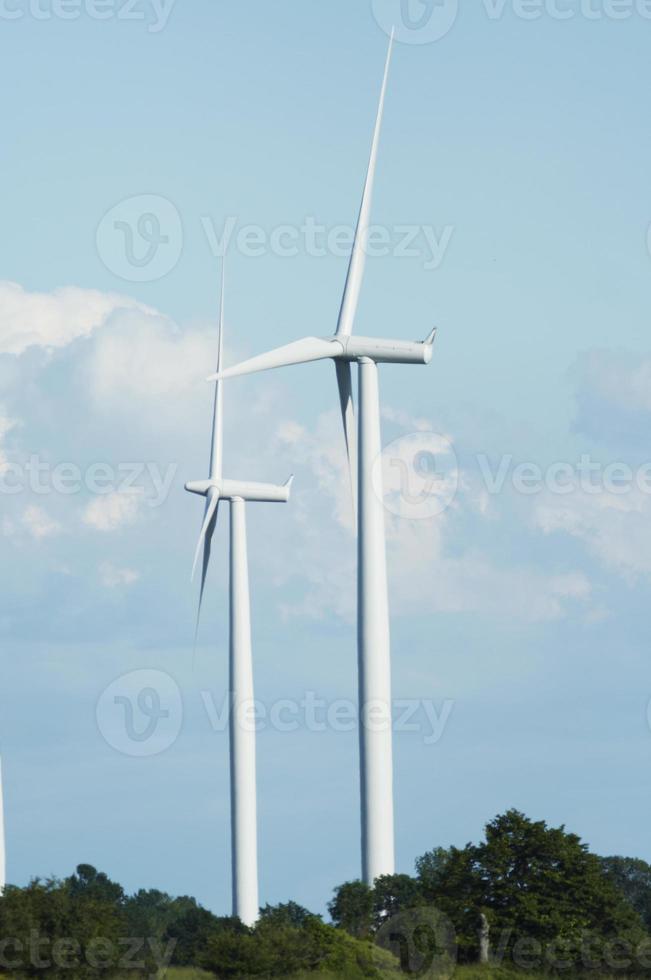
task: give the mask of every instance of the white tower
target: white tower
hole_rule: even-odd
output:
[[[394,836],[390,642],[384,513],[380,468],[373,474],[374,465],[381,451],[378,363],[427,364],[431,361],[435,330],[422,342],[359,337],[353,331],[365,266],[373,190],[381,127],[393,41],[392,37],[387,58],[369,163],[336,333],[330,338],[308,337],[220,372],[210,380],[234,377],[280,367],[331,358],[335,361],[340,403],[358,526],[358,656],[360,720],[360,780],[362,843],[362,876],[370,886],[378,876],[394,873]],[[358,364],[359,402],[359,428],[355,431],[352,384],[352,363]],[[359,466],[356,459],[359,442]]]
[[[254,699],[250,604],[246,525],[246,502],[288,502],[292,479],[282,486],[227,480],[222,476],[223,442],[223,384],[216,382],[209,481],[186,483],[186,491],[206,497],[205,515],[196,551],[194,570],[203,552],[201,588],[197,623],[198,627],[219,503],[221,499],[230,501],[230,637],[229,664],[231,814],[233,915],[249,926],[255,925],[259,912],[257,843],[256,738],[254,727],[244,717],[250,714]],[[224,286],[223,277],[219,332],[218,372],[222,365]]]
[[[2,768],[2,761],[0,757],[0,897],[3,893],[6,885],[6,860],[5,841],[4,818],[3,791]]]

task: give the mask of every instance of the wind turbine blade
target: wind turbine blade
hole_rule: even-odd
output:
[[[344,432],[346,444],[353,509],[353,525],[356,529],[357,521],[357,449],[355,417],[352,389],[352,380],[351,363],[337,360],[335,364]]]
[[[305,363],[333,357],[337,357],[343,353],[343,345],[335,340],[330,340],[313,337],[308,337],[264,354],[257,356],[210,377],[208,381],[226,379],[292,365]]]
[[[196,647],[201,613],[204,594],[210,560],[212,540],[216,525],[219,500],[219,494],[214,494],[207,503],[205,517],[198,543],[193,570],[193,580],[202,546],[203,546],[202,574],[195,630],[194,647],[196,653]]]
[[[219,500],[219,495],[215,492],[209,498],[206,504],[205,515],[195,553],[192,572],[191,581],[194,581],[194,579],[202,548],[206,551],[206,544],[209,545],[214,531],[214,523],[211,529],[211,524],[216,516]]]
[[[394,32],[392,32],[386,62],[372,145],[367,173],[353,246],[348,269],[346,282],[339,314],[337,335],[350,336],[353,330],[366,263],[367,244],[380,137],[394,37]]]
[[[215,387],[210,464],[210,473],[211,479],[217,480],[221,479],[223,464],[223,388],[218,380]],[[225,275],[225,258],[222,263],[221,289],[218,342],[217,375],[221,372],[223,365],[224,298]]]

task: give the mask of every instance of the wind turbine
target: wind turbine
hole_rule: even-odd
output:
[[[242,714],[251,708],[254,698],[245,502],[288,502],[293,477],[283,486],[223,479],[223,385],[218,381],[215,387],[209,480],[186,483],[185,490],[206,498],[205,513],[194,560],[193,577],[203,552],[201,584],[197,622],[198,628],[220,499],[230,502],[230,604],[229,683],[230,712],[229,717],[230,752],[232,867],[233,915],[249,926],[254,925],[259,915],[257,848],[256,740],[254,726],[243,724]],[[222,365],[224,305],[224,280],[222,272],[218,351],[218,373]]]
[[[353,331],[365,266],[370,215],[380,135],[394,37],[392,33],[387,56],[368,169],[336,332],[329,338],[308,337],[222,371],[208,380],[230,378],[280,367],[328,359],[335,361],[338,389],[358,528],[358,669],[359,673],[362,872],[364,880],[371,885],[378,876],[394,873],[393,763],[392,759],[390,642],[385,530],[380,470],[372,474],[381,449],[378,363],[429,364],[436,330],[422,343],[354,336]],[[352,363],[358,364],[359,408],[357,441],[352,393]]]
[[[4,821],[3,791],[2,772],[2,761],[0,757],[0,898],[5,890],[6,882],[6,861],[5,844]]]

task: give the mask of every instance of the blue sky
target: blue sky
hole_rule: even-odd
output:
[[[651,500],[645,474],[651,406],[651,346],[648,338],[651,139],[647,122],[650,20],[642,2],[451,3],[410,9],[438,39],[408,29],[394,0],[319,3],[176,0],[170,5],[106,3],[101,21],[91,1],[9,0],[0,5],[0,71],[5,94],[0,255],[1,730],[10,880],[18,884],[89,860],[131,889],[148,885],[193,895],[218,912],[229,906],[227,740],[218,722],[226,681],[226,537],[222,525],[196,664],[191,660],[195,593],[188,577],[202,508],[181,487],[206,473],[211,393],[203,378],[213,368],[219,268],[215,244],[227,226],[227,358],[232,359],[334,327],[346,270],[345,247],[316,252],[305,239],[306,221],[331,230],[355,221],[388,38],[381,25],[399,25],[386,108],[374,212],[388,254],[369,257],[357,328],[363,334],[421,339],[438,323],[435,357],[429,369],[383,368],[384,441],[411,465],[414,444],[434,453],[446,476],[440,513],[387,514],[395,697],[428,704],[443,725],[436,741],[421,704],[418,730],[395,733],[397,848],[400,871],[431,846],[477,840],[486,821],[509,805],[573,829],[601,853],[627,852],[651,860],[648,840],[651,672],[648,664]],[[233,476],[279,481],[296,472],[295,497],[287,508],[249,508],[257,695],[269,711],[281,699],[355,700],[353,548],[331,370],[313,367],[233,382],[226,391],[227,468]],[[302,709],[299,731],[282,732],[267,724],[259,737],[261,895],[264,902],[294,899],[320,911],[335,885],[358,874],[357,745],[354,731],[307,730]],[[138,756],[101,698],[116,680],[135,671],[150,671],[174,706],[157,755]],[[134,266],[116,221],[135,227],[145,213],[144,236],[168,238],[147,264],[148,241],[134,236]],[[98,463],[111,469],[115,492],[97,493]],[[289,229],[297,255],[277,255],[278,229]],[[39,490],[25,468],[45,465]],[[124,492],[135,466],[140,493]],[[598,467],[582,483],[580,462]],[[412,254],[399,254],[407,226]]]

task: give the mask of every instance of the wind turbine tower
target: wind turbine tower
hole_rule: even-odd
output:
[[[206,499],[204,519],[196,549],[193,576],[202,555],[202,571],[197,626],[200,616],[220,500],[228,500],[230,505],[230,574],[229,713],[233,915],[249,926],[255,925],[259,912],[257,844],[256,738],[254,726],[243,724],[243,714],[251,710],[254,699],[249,582],[246,523],[246,502],[288,502],[292,478],[284,486],[228,480],[223,478],[223,384],[217,381],[215,389],[209,480],[186,483],[186,490]],[[224,303],[224,279],[222,274],[219,332],[218,373],[222,366]]]
[[[371,208],[381,128],[393,42],[393,35],[389,46],[369,162],[353,247],[335,335],[328,338],[308,337],[220,372],[215,376],[221,379],[331,358],[335,363],[340,403],[357,519],[358,547],[358,572],[357,581],[361,827],[362,831],[362,877],[371,886],[378,876],[394,873],[394,837],[390,641],[384,510],[380,472],[373,470],[381,451],[381,436],[378,367],[379,363],[430,364],[436,329],[422,342],[358,337],[353,332],[365,267]],[[352,386],[352,363],[358,365],[358,428],[356,433]]]
[[[5,842],[4,819],[3,792],[2,769],[2,761],[0,756],[0,895],[1,897],[6,886],[6,859]]]

